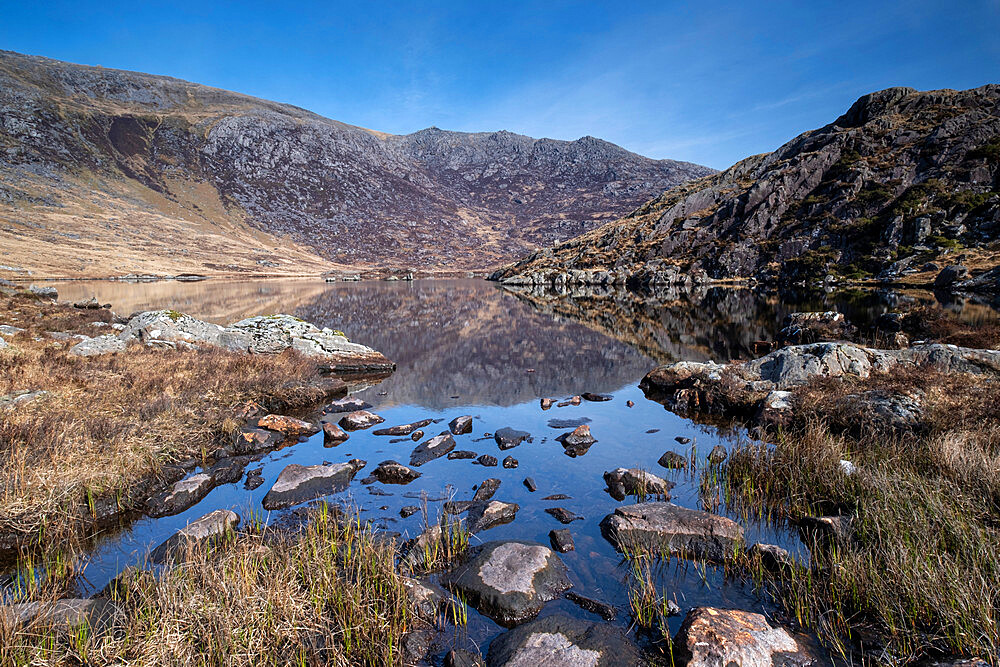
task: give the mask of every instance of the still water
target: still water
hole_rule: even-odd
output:
[[[562,556],[578,593],[608,602],[618,607],[617,625],[630,629],[627,593],[631,570],[600,533],[599,522],[619,504],[605,490],[602,473],[620,467],[639,467],[676,482],[671,501],[694,509],[711,509],[742,522],[749,545],[757,541],[782,545],[803,561],[810,557],[789,527],[747,522],[731,512],[716,494],[700,492],[698,474],[664,470],[656,462],[667,449],[702,461],[718,443],[728,448],[746,434],[703,426],[673,414],[643,396],[636,384],[655,365],[676,360],[721,361],[750,357],[753,341],[773,338],[785,314],[797,310],[840,309],[856,322],[868,321],[900,299],[930,297],[872,293],[792,299],[721,288],[640,298],[626,293],[566,296],[511,293],[485,281],[472,280],[325,284],[316,280],[210,281],[198,283],[155,283],[69,282],[56,285],[63,299],[97,297],[120,314],[165,307],[224,325],[251,315],[286,313],[345,332],[353,340],[374,347],[399,364],[397,372],[379,384],[354,388],[390,426],[430,418],[443,420],[425,429],[429,436],[439,433],[454,416],[473,415],[474,432],[456,437],[457,449],[518,459],[518,468],[483,467],[468,460],[437,459],[419,468],[423,476],[406,486],[359,483],[377,463],[390,458],[406,464],[415,443],[356,430],[340,447],[324,448],[322,434],[269,454],[247,469],[263,466],[264,484],[251,492],[239,482],[218,487],[196,506],[176,516],[142,520],[98,542],[88,557],[84,595],[100,589],[124,567],[141,561],[147,552],[191,521],[217,508],[230,508],[242,516],[262,513],[261,500],[281,470],[290,463],[313,464],[363,458],[369,465],[336,500],[351,504],[376,525],[412,538],[423,529],[421,513],[402,520],[398,510],[427,496],[432,521],[441,512],[442,499],[471,500],[475,486],[491,476],[503,481],[495,499],[520,505],[515,521],[472,536],[473,544],[503,538],[531,539],[547,545],[549,530],[565,527],[543,510],[559,506],[585,517],[569,525],[577,549]],[[704,605],[775,611],[741,582],[728,580],[721,571],[686,567],[675,562],[659,568],[656,585],[683,610]],[[555,438],[572,427],[557,422],[588,423],[597,442],[584,456],[569,458]],[[483,649],[503,629],[470,610],[470,624],[454,641]],[[533,441],[501,453],[493,439],[484,435],[506,426],[532,433]],[[586,392],[609,394],[613,400],[541,410],[539,398],[565,399]],[[558,611],[591,617],[566,600],[547,604],[542,614]],[[532,476],[539,488],[532,494],[522,482]],[[542,501],[551,494],[568,494],[569,500]],[[673,619],[672,632],[678,629],[682,616]]]

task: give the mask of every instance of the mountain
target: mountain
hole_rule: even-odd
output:
[[[648,284],[739,278],[794,280],[821,279],[828,275],[919,282],[932,281],[938,268],[958,262],[975,272],[1000,263],[1000,85],[988,85],[972,90],[919,92],[910,88],[892,88],[860,97],[846,113],[825,127],[801,134],[774,152],[747,158],[726,170],[670,189],[625,217],[566,242],[536,252],[494,273],[493,278],[513,284],[555,284],[609,282]]]
[[[16,269],[65,274],[113,274],[147,270],[309,272],[338,265],[436,269],[482,268],[508,261],[537,247],[571,238],[628,212],[664,189],[714,171],[691,163],[648,159],[591,136],[570,142],[526,137],[507,132],[461,134],[432,128],[399,137],[331,120],[299,108],[165,77],[72,64],[0,51],[0,264]]]

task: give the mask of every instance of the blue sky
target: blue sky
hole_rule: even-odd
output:
[[[0,0],[0,48],[87,64],[164,74],[294,104],[345,122],[394,133],[407,133],[430,126],[467,131],[510,130],[534,136],[574,139],[589,133],[651,157],[685,159],[721,169],[748,155],[772,150],[800,132],[829,123],[863,93],[891,86],[968,88],[1000,80],[1000,0],[907,1],[637,2],[341,2],[37,2]]]

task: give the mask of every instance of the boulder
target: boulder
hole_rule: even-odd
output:
[[[467,434],[472,432],[472,427],[473,417],[465,415],[454,418],[449,424],[449,429],[452,434],[455,435]]]
[[[236,527],[240,521],[239,516],[230,510],[218,509],[203,516],[192,522],[159,545],[150,555],[149,560],[153,563],[160,563],[170,559],[180,558],[189,549],[225,535]]]
[[[119,339],[125,343],[135,339],[149,346],[157,341],[176,343],[181,342],[192,344],[206,344],[227,347],[222,339],[225,328],[219,325],[202,321],[185,314],[172,310],[156,310],[143,312],[133,315],[118,334]]]
[[[685,456],[671,450],[667,450],[658,460],[658,464],[665,468],[672,469],[687,469],[689,462]]]
[[[530,477],[526,477],[523,481],[524,486],[531,492],[535,492],[537,489],[537,485],[535,481]]]
[[[73,307],[79,309],[100,309],[102,306],[100,302],[93,296],[87,299],[77,301],[73,303]]]
[[[516,430],[509,427],[504,427],[495,431],[494,438],[500,450],[507,450],[516,447],[526,440],[531,442],[531,434],[525,431]]]
[[[583,424],[578,426],[571,432],[562,434],[555,439],[563,445],[566,454],[572,457],[581,456],[586,453],[593,444],[598,441],[591,434],[589,425]]]
[[[810,652],[803,649],[791,634],[782,628],[771,626],[761,614],[740,610],[701,607],[690,610],[674,640],[674,648],[679,664],[689,667],[717,667],[721,665],[739,665],[743,667],[803,667],[814,664],[820,664]]]
[[[472,459],[476,458],[476,453],[472,451],[466,450],[455,450],[448,453],[447,458],[450,460],[460,459],[458,460],[467,459]]]
[[[506,469],[516,469],[519,465],[518,460],[512,456],[508,456],[503,459],[502,463],[502,467]]]
[[[408,467],[392,460],[386,460],[377,465],[372,474],[377,480],[385,484],[408,484],[421,476],[420,472],[415,471]]]
[[[299,464],[290,464],[284,468],[262,502],[264,508],[268,510],[282,509],[341,491],[347,488],[361,466],[353,462],[348,463],[304,466]]]
[[[639,469],[631,469],[619,468],[612,471],[605,472],[603,476],[610,495],[621,502],[627,495],[646,496],[659,496],[669,500],[671,489],[676,485],[649,472]]]
[[[486,543],[475,557],[442,576],[442,584],[461,593],[477,611],[508,627],[532,618],[538,613],[545,602],[554,599],[571,586],[565,566],[553,550],[536,543],[525,541],[500,541]]]
[[[542,410],[548,410],[554,405],[555,401],[550,398],[540,398],[540,406]]]
[[[50,299],[54,300],[58,298],[58,292],[56,288],[48,286],[38,286],[33,284],[28,287],[29,292],[39,298],[44,299]]]
[[[637,667],[648,664],[639,650],[619,629],[606,623],[595,623],[561,614],[553,614],[524,624],[501,635],[491,642],[487,656],[487,666],[494,667]]]
[[[934,289],[946,289],[951,287],[957,282],[964,280],[968,277],[969,273],[968,269],[964,266],[960,265],[949,265],[940,271],[934,279]]]
[[[430,461],[446,455],[454,449],[456,445],[454,438],[450,432],[445,431],[434,437],[418,445],[411,454],[410,461],[410,465],[418,467],[423,465]]]
[[[438,619],[440,613],[450,605],[450,595],[438,585],[430,582],[402,576],[401,582],[405,589],[409,600],[418,617],[432,623]]]
[[[498,464],[498,459],[494,456],[488,454],[484,454],[476,459],[476,462],[483,466],[488,467],[496,467]]]
[[[470,533],[478,533],[496,526],[512,522],[516,517],[516,513],[521,508],[515,503],[509,503],[493,500],[481,502],[474,502],[468,507],[467,526]]]
[[[621,506],[603,519],[600,525],[602,534],[622,553],[641,552],[656,555],[676,554],[686,557],[721,562],[732,556],[743,540],[742,528],[730,519],[706,512],[684,508],[667,502],[651,502]]]
[[[185,478],[175,483],[167,489],[149,498],[146,505],[146,513],[152,517],[162,517],[176,514],[193,506],[205,497],[215,487],[215,481],[212,475],[207,472],[201,472]]]
[[[339,425],[349,431],[361,430],[369,428],[374,425],[384,422],[384,418],[374,413],[364,410],[360,410],[347,414],[338,421]]]
[[[546,508],[544,511],[554,517],[562,524],[568,524],[576,520],[583,520],[583,517],[561,507],[554,508]]]
[[[121,352],[126,349],[127,343],[114,334],[113,333],[86,339],[74,345],[69,351],[72,355],[86,357]]]
[[[349,439],[349,434],[336,424],[327,422],[323,424],[324,442],[324,446],[330,447],[338,445]]]
[[[234,451],[245,454],[258,453],[274,449],[281,445],[285,440],[284,434],[250,425],[241,428],[234,436]]]
[[[592,402],[604,402],[612,400],[612,396],[604,394],[600,394],[588,392],[586,392],[581,395],[583,399]]]
[[[395,426],[387,428],[375,430],[372,433],[379,436],[397,436],[410,435],[414,432],[432,423],[433,419],[425,419],[413,423]]]
[[[258,426],[270,430],[279,432],[283,434],[287,437],[296,437],[308,436],[316,433],[320,430],[319,427],[309,422],[287,416],[274,414],[268,414],[258,420]]]

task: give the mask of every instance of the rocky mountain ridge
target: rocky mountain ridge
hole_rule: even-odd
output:
[[[961,264],[978,273],[1000,263],[1000,85],[988,85],[972,90],[919,92],[910,88],[894,88],[863,96],[842,116],[825,127],[802,134],[770,154],[749,157],[726,170],[670,189],[625,217],[579,237],[536,252],[496,272],[492,278],[514,284],[553,285],[598,283],[663,284],[735,279],[812,281],[829,275],[840,278],[930,282],[945,264]]]
[[[235,259],[238,266],[288,265],[294,257],[266,257],[267,250],[293,245],[330,263],[352,266],[482,268],[517,256],[537,246],[565,240],[625,213],[668,187],[713,171],[690,163],[649,159],[589,136],[575,141],[536,139],[507,132],[461,133],[431,128],[405,136],[389,135],[328,119],[300,108],[165,77],[72,64],[0,51],[0,233],[29,240],[75,234],[83,246],[92,238],[114,246],[116,234],[138,234],[135,223],[231,234],[231,229],[259,242],[261,257]],[[168,257],[192,248],[177,248],[184,235],[179,229],[170,245],[159,249],[155,232],[134,241]],[[0,265],[19,259],[0,257]]]

